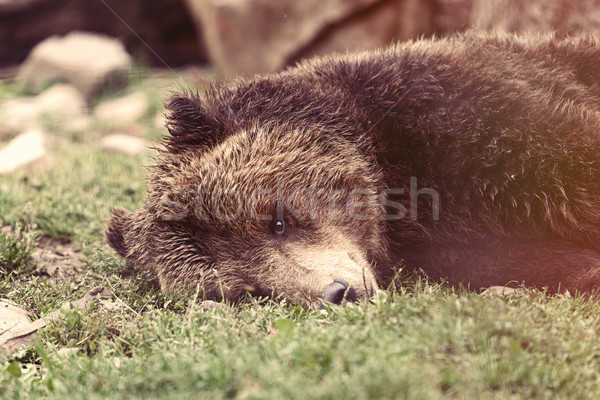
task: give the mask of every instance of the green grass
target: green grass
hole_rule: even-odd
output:
[[[18,223],[37,226],[42,233],[56,239],[73,239],[80,243],[97,241],[101,238],[104,227],[104,221],[111,207],[118,206],[129,208],[137,207],[143,199],[145,172],[143,165],[150,162],[146,156],[128,157],[103,152],[86,145],[60,142],[54,149],[54,153],[60,155],[55,161],[55,166],[45,175],[18,175],[0,180],[0,224],[7,225]]]
[[[412,277],[395,293],[381,292],[374,300],[316,311],[275,302],[250,299],[237,307],[224,306],[204,311],[198,299],[183,295],[161,295],[151,277],[134,273],[104,242],[103,233],[111,206],[135,209],[144,201],[145,164],[150,162],[147,156],[131,157],[103,153],[81,139],[73,143],[63,138],[54,143],[55,165],[49,172],[0,178],[0,255],[0,298],[9,298],[39,318],[80,297],[96,285],[104,285],[117,295],[111,307],[97,305],[85,313],[65,309],[65,317],[42,330],[35,345],[15,355],[0,354],[0,398],[95,399],[162,398],[185,399],[243,398],[247,399],[328,398],[359,399],[384,398],[432,399],[441,398],[569,398],[600,398],[600,303],[564,295],[551,297],[533,290],[503,298],[484,298],[466,291],[451,289]],[[29,256],[39,238],[52,242],[69,243],[84,250],[83,271],[67,279],[45,275]]]
[[[15,232],[0,232],[0,278],[6,277],[11,273],[17,270],[25,273],[30,271],[32,264],[30,257],[37,238],[30,232],[23,232],[19,226]]]
[[[549,299],[537,292],[508,299],[484,299],[472,294],[454,292],[426,284],[417,284],[394,297],[382,296],[375,301],[317,311],[268,302],[263,305],[250,301],[238,308],[225,307],[205,312],[192,300],[179,300],[174,308],[155,297],[143,305],[137,303],[138,313],[127,309],[114,315],[98,308],[76,318],[74,323],[67,319],[48,329],[39,344],[23,362],[35,362],[30,372],[16,376],[6,369],[0,381],[8,398],[18,398],[24,394],[53,398],[278,398],[540,398],[597,398],[598,392],[598,305],[564,297]]]

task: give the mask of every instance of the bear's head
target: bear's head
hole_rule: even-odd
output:
[[[107,231],[107,240],[116,251],[136,266],[157,273],[162,290],[196,289],[207,299],[236,301],[249,294],[286,299],[292,303],[318,306],[324,300],[339,303],[371,295],[377,287],[375,272],[379,263],[385,263],[385,244],[379,199],[381,174],[370,159],[346,138],[331,134],[322,126],[293,126],[285,121],[238,124],[212,111],[195,95],[175,95],[169,104],[169,129],[171,133],[150,171],[146,204],[134,214],[120,209],[113,210]]]

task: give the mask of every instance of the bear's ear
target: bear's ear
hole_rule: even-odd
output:
[[[224,133],[224,124],[216,111],[204,104],[197,93],[178,93],[173,95],[166,105],[168,111],[167,116],[167,128],[171,135],[166,141],[166,145],[169,149],[193,146],[209,147],[217,143]]]
[[[123,257],[127,257],[129,252],[128,246],[125,241],[125,235],[131,228],[133,213],[123,209],[115,208],[111,212],[111,216],[108,222],[108,226],[106,232],[106,239],[109,244],[117,253]]]

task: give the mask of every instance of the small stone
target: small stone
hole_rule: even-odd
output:
[[[83,96],[74,86],[63,84],[57,84],[44,91],[40,95],[23,97],[8,100],[0,104],[0,125],[8,131],[19,132],[29,129],[42,127],[47,118],[53,124],[63,127],[69,130],[85,130],[88,126],[87,105]]]
[[[203,300],[201,304],[202,310],[205,311],[226,307],[224,303],[221,303],[210,300]]]
[[[100,148],[107,151],[117,153],[128,155],[136,155],[150,150],[151,143],[141,138],[129,135],[119,134],[111,134],[101,139],[100,144]]]
[[[97,106],[94,112],[94,116],[99,120],[110,125],[126,125],[135,122],[149,112],[149,102],[146,96],[140,92],[136,92],[129,95],[115,99],[107,101]]]
[[[30,324],[31,320],[27,311],[23,309],[13,302],[7,299],[0,299],[0,351],[11,353],[18,349],[31,344],[33,337],[26,337],[22,339],[15,338],[9,342],[9,335],[11,340],[12,338],[11,333],[20,330]]]
[[[161,130],[165,128],[166,126],[166,122],[167,122],[165,114],[161,112],[156,114],[154,120],[154,125],[157,129]]]
[[[38,119],[40,115],[39,103],[35,97],[31,96],[27,97],[22,97],[8,100],[0,104],[0,124],[7,132],[17,133],[25,129],[38,127],[39,125]]]
[[[514,294],[523,294],[525,290],[518,288],[514,288],[503,286],[492,286],[487,288],[482,292],[480,294],[481,297],[489,298],[492,297],[505,297]]]
[[[48,139],[47,134],[38,129],[32,129],[16,137],[3,148],[0,151],[0,175],[4,175],[12,173],[18,170],[23,170],[40,169],[46,167],[50,162],[50,155],[47,146]]]
[[[7,299],[0,299],[0,334],[1,334],[13,328],[17,325],[22,324],[26,324],[30,322],[29,313],[25,310],[21,308],[13,302]]]
[[[37,99],[42,117],[49,118],[54,125],[70,131],[74,131],[81,132],[87,130],[90,124],[90,119],[88,115],[88,109],[86,101],[81,92],[71,85],[63,84],[57,84],[46,90],[36,97]]]
[[[82,94],[76,88],[71,85],[63,84],[56,84],[51,87],[40,94],[37,98],[41,112],[62,117],[73,117],[82,115],[87,113],[87,108],[86,101]]]

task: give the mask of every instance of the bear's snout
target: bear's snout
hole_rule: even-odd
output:
[[[354,302],[358,302],[358,297],[355,289],[346,282],[341,280],[334,280],[334,282],[325,288],[321,293],[320,297],[323,302],[331,303],[339,305],[343,304],[348,301]]]
[[[377,279],[367,258],[360,252],[360,248],[343,235],[329,232],[330,242],[307,246],[294,240],[287,243],[281,252],[277,252],[277,256],[272,263],[283,267],[271,268],[270,277],[277,276],[277,280],[272,286],[276,295],[282,295],[293,303],[302,304],[309,304],[313,307],[320,308],[327,303],[340,305],[350,302],[356,302],[363,298],[370,298],[378,288]]]

